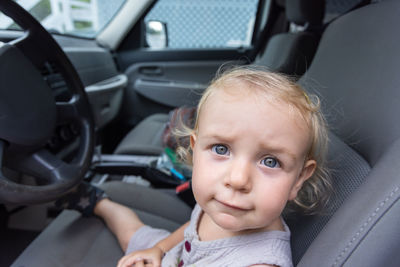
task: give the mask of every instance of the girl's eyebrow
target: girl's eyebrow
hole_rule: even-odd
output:
[[[205,133],[197,136],[207,140],[216,140],[224,142],[229,142],[234,139],[234,137],[230,137],[225,135],[223,135],[212,133]]]
[[[295,154],[283,147],[279,147],[263,146],[263,150],[264,149],[269,152],[273,154],[283,155],[287,155],[289,157],[293,160],[295,161],[297,160],[297,156]]]

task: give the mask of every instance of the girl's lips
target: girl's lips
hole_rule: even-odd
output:
[[[216,202],[217,202],[222,205],[231,209],[242,211],[248,211],[251,209],[245,208],[239,207],[239,206],[226,203],[227,202],[220,201],[216,199],[215,198]]]

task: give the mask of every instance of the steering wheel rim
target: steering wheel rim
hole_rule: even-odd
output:
[[[24,31],[24,36],[1,46],[0,51],[0,77],[4,82],[0,91],[0,202],[19,204],[30,204],[46,202],[57,198],[80,182],[90,165],[94,146],[94,128],[93,117],[84,87],[75,69],[59,45],[37,20],[15,2],[10,0],[1,0],[0,5],[0,10],[16,22]],[[59,159],[45,148],[46,144],[53,135],[56,125],[75,121],[80,127],[80,140],[79,149],[74,159],[70,163]],[[51,88],[47,85],[39,71],[40,68],[49,63],[54,64],[64,79],[72,97],[68,102],[56,102]],[[39,184],[35,185],[20,184],[10,177],[3,171],[3,167],[36,177]],[[24,70],[24,79],[18,79],[18,70]],[[26,100],[21,103],[21,97]]]

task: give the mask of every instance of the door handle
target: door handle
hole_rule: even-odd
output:
[[[161,67],[155,66],[147,66],[145,67],[140,67],[139,69],[139,73],[144,75],[151,76],[161,76],[163,73],[163,69]]]

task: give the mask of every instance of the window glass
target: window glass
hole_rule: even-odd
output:
[[[146,15],[145,20],[146,26],[149,21],[158,21],[163,22],[167,29],[168,47],[173,48],[187,49],[194,48],[218,48],[241,47],[249,47],[251,43],[258,4],[258,0],[162,0],[158,0],[150,12]]]
[[[84,37],[93,38],[108,24],[121,7],[125,0],[45,0],[17,0],[16,2],[26,9],[28,11],[48,30],[63,34],[69,34]],[[0,29],[20,30],[19,26],[14,23],[11,19],[0,12]]]

